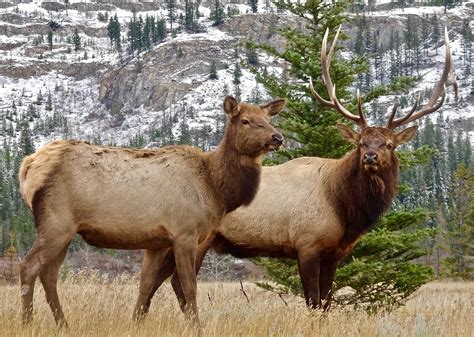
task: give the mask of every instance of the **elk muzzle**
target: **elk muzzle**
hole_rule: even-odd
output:
[[[365,153],[363,159],[363,163],[367,165],[376,165],[377,163],[377,157],[378,157],[376,153],[372,151],[368,151],[370,152]]]
[[[282,134],[278,133],[276,133],[272,135],[272,138],[275,144],[279,146],[283,143],[284,138]]]

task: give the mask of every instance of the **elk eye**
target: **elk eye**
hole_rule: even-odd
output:
[[[358,143],[359,148],[360,147],[363,147],[365,145],[362,143]]]
[[[393,148],[393,144],[391,143],[389,143],[386,145],[389,150],[391,150]]]
[[[265,128],[265,125],[261,124],[258,124],[258,127],[261,128]]]
[[[243,120],[241,121],[243,125],[249,125],[250,124],[249,120],[245,119],[241,119]]]

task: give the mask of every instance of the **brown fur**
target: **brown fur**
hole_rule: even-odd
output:
[[[40,276],[48,301],[58,324],[66,324],[56,289],[57,274],[70,242],[76,233],[80,234],[87,243],[99,247],[130,249],[146,249],[143,267],[140,294],[135,313],[138,317],[150,287],[154,282],[155,266],[160,264],[168,252],[173,252],[187,305],[185,311],[197,319],[195,262],[199,244],[211,237],[224,214],[252,200],[258,187],[261,169],[261,156],[281,144],[281,136],[269,123],[269,117],[283,109],[285,101],[278,100],[261,107],[247,104],[239,104],[230,96],[224,102],[224,109],[229,118],[222,142],[216,151],[208,153],[189,146],[174,146],[157,149],[136,150],[97,146],[78,141],[55,141],[45,146],[24,160],[19,173],[20,189],[26,203],[32,210],[38,230],[37,240],[21,265],[21,286],[24,322],[31,321],[33,289],[36,277]]]
[[[398,160],[394,152],[397,145],[409,141],[416,131],[416,127],[407,129],[397,134],[388,129],[367,127],[359,134],[344,126],[340,126],[342,134],[351,141],[357,143],[359,147],[340,159],[308,158],[298,158],[281,165],[263,168],[261,185],[253,202],[247,207],[241,207],[225,216],[212,243],[212,248],[221,253],[228,253],[240,257],[263,256],[297,258],[307,304],[312,307],[320,307],[326,299],[325,309],[329,308],[331,297],[331,288],[337,262],[345,256],[356,243],[359,237],[371,227],[389,207],[395,194],[399,176]],[[186,303],[180,288],[178,275],[174,274],[172,283],[182,308]],[[168,257],[165,266],[159,272],[159,280],[166,279],[166,273],[173,273],[173,259]],[[365,153],[377,153],[377,162],[370,166],[364,158]],[[197,271],[204,256],[200,255],[197,261]]]

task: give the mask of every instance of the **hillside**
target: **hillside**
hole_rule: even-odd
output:
[[[0,144],[19,138],[19,122],[25,115],[29,119],[35,145],[38,146],[56,138],[80,138],[108,144],[127,145],[131,139],[139,140],[141,146],[152,142],[159,145],[179,140],[184,128],[190,134],[194,144],[207,148],[216,144],[223,122],[220,102],[226,94],[237,94],[233,75],[237,62],[246,60],[245,49],[236,50],[244,39],[268,43],[279,48],[284,42],[275,31],[276,27],[301,24],[298,19],[283,13],[276,13],[272,5],[260,3],[258,14],[250,13],[250,7],[241,4],[225,5],[226,13],[230,6],[236,15],[225,19],[223,24],[214,27],[210,16],[212,3],[202,2],[199,11],[203,16],[198,19],[199,33],[190,33],[185,29],[168,36],[148,50],[132,54],[127,49],[127,30],[135,9],[137,17],[166,18],[167,12],[165,4],[146,2],[127,3],[110,1],[106,3],[70,1],[68,6],[58,2],[34,1],[16,4],[5,2],[0,12],[0,114],[3,125]],[[461,55],[461,37],[462,19],[473,15],[472,1],[450,9],[445,15],[443,7],[421,7],[371,12],[366,15],[372,28],[378,31],[382,46],[387,45],[391,29],[402,32],[404,23],[410,16],[419,20],[425,14],[437,14],[440,26],[447,24],[450,30],[456,72],[461,84],[460,105],[451,101],[442,108],[445,117],[449,117],[454,128],[461,128],[473,136],[474,100],[472,90],[472,74],[465,75],[466,63]],[[423,63],[419,73],[427,74],[416,90],[421,91],[433,84],[442,69],[444,47],[432,46],[428,48],[429,61]],[[255,82],[254,76],[246,69],[244,62],[239,87],[241,101],[260,101],[268,98],[263,88]],[[121,26],[122,52],[118,52],[112,47],[107,30],[108,20],[116,14]],[[282,71],[282,65],[263,55],[258,55],[259,66],[267,66],[270,71]],[[344,28],[354,39],[345,44],[350,50],[354,50],[356,24]],[[47,40],[51,20],[60,26],[53,33],[52,50]],[[72,37],[76,28],[80,39],[81,47],[75,52]],[[208,78],[213,61],[216,65],[218,80]],[[391,98],[378,102],[387,109]],[[178,3],[177,14],[184,12],[183,4]]]

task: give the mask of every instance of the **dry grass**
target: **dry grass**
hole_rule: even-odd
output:
[[[405,306],[391,313],[381,313],[371,316],[361,311],[345,310],[334,310],[328,314],[310,313],[300,299],[287,296],[288,307],[277,295],[263,291],[250,283],[243,283],[249,299],[249,303],[237,283],[200,283],[198,287],[201,324],[200,336],[425,336],[474,336],[473,304],[474,300],[474,283],[458,283],[436,282],[425,286],[417,292]],[[37,283],[35,298],[35,313],[34,322],[29,328],[22,328],[20,321],[20,301],[19,286],[0,284],[0,336],[189,336],[198,335],[199,331],[183,318],[169,284],[165,284],[155,296],[150,313],[142,324],[136,325],[131,322],[131,314],[137,294],[137,282],[124,280],[107,284],[93,278],[76,278],[67,280],[59,285],[60,296],[70,327],[68,331],[56,329],[49,307],[45,301],[41,285]]]

